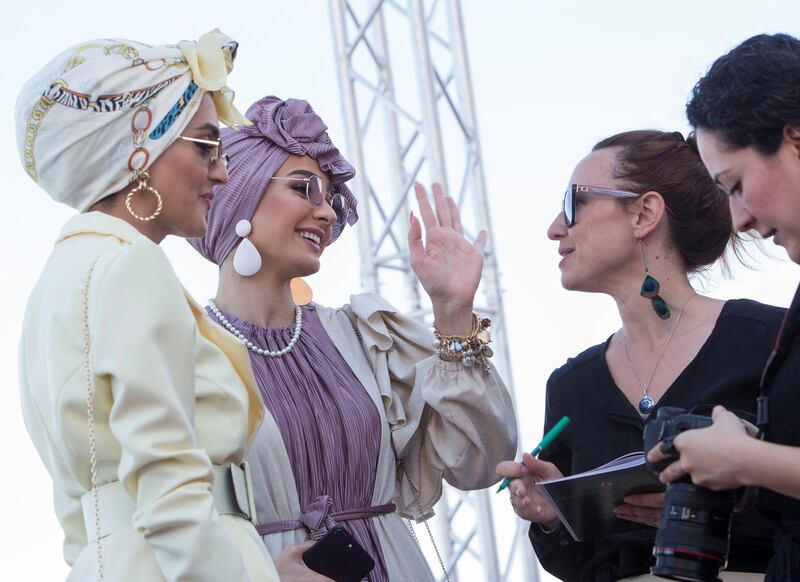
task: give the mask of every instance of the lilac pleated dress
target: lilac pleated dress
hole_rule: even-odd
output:
[[[305,306],[302,310],[302,333],[292,351],[281,357],[270,358],[250,352],[253,371],[265,405],[279,428],[291,465],[302,513],[313,512],[321,503],[328,505],[327,514],[371,506],[381,435],[380,416],[372,400],[326,333],[313,306]],[[376,566],[367,579],[371,582],[389,581],[378,536],[370,517],[347,520],[341,523],[373,558]],[[224,316],[251,341],[260,347],[274,351],[282,349],[290,342],[295,326],[283,328],[263,328],[223,311]]]

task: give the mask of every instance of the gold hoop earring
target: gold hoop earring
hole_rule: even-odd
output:
[[[147,222],[156,218],[161,212],[163,208],[163,202],[162,198],[157,190],[148,184],[149,176],[146,172],[142,172],[138,179],[139,181],[137,187],[130,191],[126,197],[125,204],[127,210],[131,216],[140,221]],[[141,216],[135,213],[132,207],[132,200],[135,194],[141,190],[145,190],[151,192],[156,198],[157,206],[154,212],[148,216]]]

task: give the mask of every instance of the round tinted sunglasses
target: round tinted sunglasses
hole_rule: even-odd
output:
[[[325,191],[322,179],[319,176],[313,175],[308,177],[271,177],[270,180],[277,180],[294,182],[299,185],[304,183],[306,185],[301,189],[294,188],[299,194],[304,196],[311,205],[316,208],[320,207],[324,202],[328,203],[336,215],[337,221],[346,218],[348,207],[347,202],[343,195],[336,193]]]
[[[602,196],[620,198],[635,198],[641,196],[639,194],[627,191],[606,188],[575,184],[570,184],[567,188],[562,203],[562,210],[563,210],[567,227],[572,227],[576,221],[576,200],[583,196]]]

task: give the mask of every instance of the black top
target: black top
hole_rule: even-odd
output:
[[[769,423],[765,432],[765,440],[783,445],[800,446],[800,424],[798,420],[800,413],[800,286],[790,308],[774,355],[764,374],[765,393],[768,398]],[[764,514],[773,518],[780,525],[775,534],[775,557],[770,563],[766,579],[769,582],[800,580],[800,501],[762,488],[758,494],[758,507]]]
[[[565,476],[594,468],[629,452],[642,451],[644,419],[615,384],[604,357],[611,338],[604,343],[591,347],[552,373],[548,381],[544,431],[548,430],[565,414],[572,421],[560,436],[539,458],[555,464]],[[755,414],[760,376],[779,329],[785,310],[748,300],[732,300],[726,302],[709,337],[698,353],[661,397],[651,413],[654,417],[661,406],[689,407],[718,404]],[[656,529],[642,525],[642,529],[583,542],[575,542],[563,527],[552,534],[545,534],[537,524],[532,524],[529,535],[541,564],[549,572],[566,581],[585,581],[598,582],[647,573],[654,562],[652,551]],[[759,514],[751,504],[735,520],[728,569],[736,571],[764,572],[772,551],[773,525]]]

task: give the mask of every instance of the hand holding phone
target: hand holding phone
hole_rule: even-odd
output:
[[[331,579],[312,570],[304,563],[302,558],[303,554],[311,548],[316,542],[311,540],[302,543],[287,546],[274,558],[274,564],[280,580],[296,582],[333,582]]]
[[[375,566],[374,560],[368,554],[344,527],[337,525],[329,530],[324,537],[303,554],[303,560],[309,569],[328,577],[337,582],[360,582]]]

